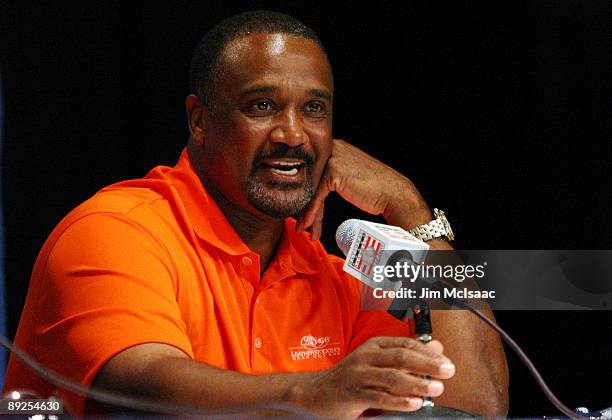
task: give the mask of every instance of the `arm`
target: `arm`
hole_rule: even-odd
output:
[[[160,343],[149,343],[132,347],[114,356],[100,371],[92,386],[111,390],[148,399],[189,406],[199,406],[204,408],[213,409],[271,402],[286,402],[289,389],[295,382],[307,380],[308,374],[262,375],[249,375],[217,368],[201,363],[197,363],[184,353],[175,347]],[[105,410],[116,410],[112,407],[104,407]]]
[[[499,335],[467,310],[458,310],[433,310],[431,316],[434,336],[443,343],[447,356],[457,365],[457,374],[445,383],[447,392],[433,401],[437,404],[487,416],[507,416],[509,402],[508,387],[509,378],[507,363]],[[394,211],[390,207],[385,217],[389,223],[409,229],[433,220],[433,216],[428,208],[424,208],[421,216],[411,216],[401,211]],[[453,250],[452,246],[444,239],[438,238],[428,242],[432,250]],[[492,310],[485,307],[479,310],[489,318],[495,320]],[[415,214],[421,213],[415,210]]]
[[[432,315],[432,326],[435,336],[445,345],[446,355],[454,361],[457,367],[457,374],[445,383],[447,392],[434,401],[444,406],[457,408],[462,410],[487,416],[507,416],[509,402],[508,389],[508,369],[502,345],[498,336],[492,329],[484,326],[483,322],[466,310],[455,310],[437,311],[433,310]],[[482,311],[489,318],[494,320],[494,316],[490,310]]]
[[[425,381],[405,371],[428,372],[434,378],[450,378],[454,372],[454,368],[442,354],[442,345],[435,341],[426,346],[411,339],[399,337],[379,337],[368,341],[333,368],[322,372],[257,375],[251,375],[215,368],[192,360],[184,353],[172,346],[154,343],[135,346],[116,355],[101,369],[94,382],[94,386],[157,400],[211,409],[275,402],[292,404],[319,416],[329,418],[354,418],[369,408],[404,411],[414,411],[420,407],[422,400],[418,396],[428,395],[439,396],[444,389],[439,381]]]
[[[440,367],[450,361],[442,355],[442,347],[438,341],[424,345],[408,338],[388,338],[372,339],[360,346],[332,369],[314,373],[251,375],[219,369],[196,361],[175,295],[172,262],[154,234],[131,218],[120,214],[96,213],[80,218],[64,230],[49,255],[44,276],[37,278],[36,290],[45,290],[38,305],[55,309],[41,312],[37,319],[36,354],[40,361],[54,370],[78,381],[126,394],[137,395],[155,400],[209,408],[222,408],[270,402],[288,402],[323,417],[355,417],[368,408],[409,411],[419,409],[422,395],[439,396],[444,387],[438,379],[446,379],[454,375],[454,366]],[[83,414],[84,399],[64,391],[61,396],[79,415]],[[431,375],[434,380],[426,381],[408,371]]]
[[[430,222],[434,218],[423,198],[411,181],[396,171],[344,141],[335,140],[333,150],[315,196],[303,216],[297,228],[301,229],[310,228],[314,240],[320,238],[323,215],[323,203],[330,192],[335,191],[348,201],[362,210],[371,214],[382,214],[388,223],[408,229]],[[441,404],[484,415],[506,415],[508,407],[508,370],[501,342],[497,335],[469,312],[461,310],[432,311],[433,328],[436,337],[440,337],[449,357],[457,367],[457,375],[445,384],[447,390],[439,400]],[[432,249],[453,250],[445,239],[436,239],[428,242]],[[486,315],[493,318],[491,310],[484,310]]]

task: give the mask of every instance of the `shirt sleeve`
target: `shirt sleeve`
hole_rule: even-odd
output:
[[[37,300],[38,320],[35,332],[35,355],[45,366],[89,386],[98,372],[110,358],[126,349],[139,344],[155,342],[173,345],[193,359],[193,353],[176,299],[174,266],[168,252],[147,229],[122,214],[97,213],[82,218],[73,223],[62,233],[52,249],[39,278],[32,281],[43,282],[36,289],[41,293]],[[83,414],[84,398],[61,390],[61,395],[79,416]]]

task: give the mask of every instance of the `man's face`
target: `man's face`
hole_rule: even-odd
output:
[[[333,86],[331,70],[323,52],[317,44],[309,40],[282,34],[257,34],[234,39],[225,48],[219,68],[220,72],[214,99],[214,112],[204,112],[204,155],[201,172],[215,190],[231,202],[251,212],[262,213],[275,218],[282,218],[299,214],[311,199],[331,152],[332,140],[332,98]]]

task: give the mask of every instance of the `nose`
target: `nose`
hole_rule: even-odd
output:
[[[279,115],[280,119],[270,134],[271,141],[275,143],[284,143],[291,147],[296,147],[304,145],[308,142],[308,136],[304,130],[302,114],[294,109],[288,109]]]

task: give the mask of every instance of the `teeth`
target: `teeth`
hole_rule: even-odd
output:
[[[293,162],[275,161],[270,164],[277,166],[292,167],[296,167],[300,165],[300,163]]]
[[[294,168],[286,170],[282,170],[274,168],[270,168],[272,172],[277,174],[290,176],[295,175],[298,173],[298,169],[296,168]]]

